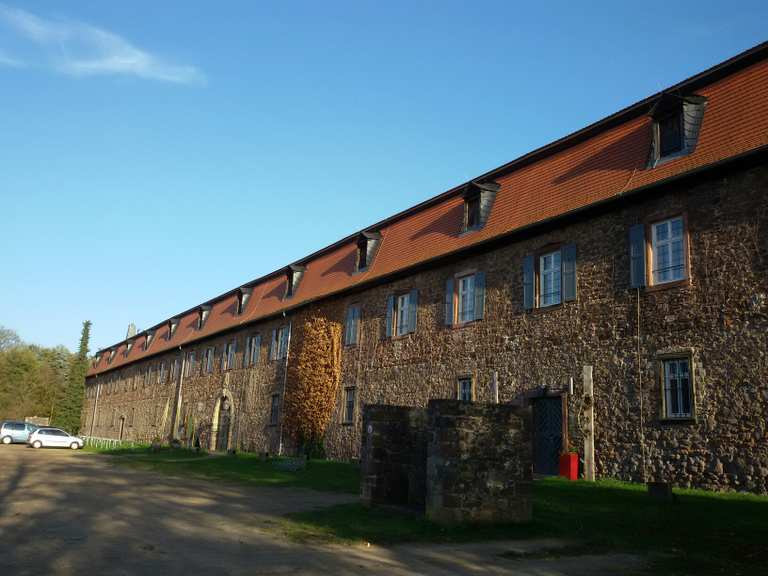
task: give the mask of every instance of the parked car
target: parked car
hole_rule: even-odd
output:
[[[34,424],[18,421],[4,421],[0,426],[0,443],[7,445],[13,443],[23,443],[27,442],[29,437],[34,431],[38,429],[38,426]]]
[[[33,448],[52,447],[67,447],[75,450],[84,447],[84,440],[78,437],[69,434],[63,430],[49,427],[36,429],[29,437],[28,442]]]

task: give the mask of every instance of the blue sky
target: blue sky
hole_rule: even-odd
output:
[[[42,1],[0,4],[0,259],[0,324],[15,329],[26,341],[75,348],[82,320],[93,320],[92,350],[121,340],[130,321],[141,329],[290,262],[381,219],[581,127],[763,41],[768,14],[766,2],[524,3],[504,2],[164,2]]]

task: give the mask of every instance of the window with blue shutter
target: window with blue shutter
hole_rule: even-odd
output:
[[[522,273],[523,271],[523,305],[524,309],[529,310],[534,308],[534,289],[535,285],[534,270],[534,258],[531,254],[523,258]]]
[[[577,285],[576,261],[577,257],[575,244],[571,243],[563,246],[561,250],[563,294],[563,301],[572,301],[576,299]]]
[[[630,227],[629,234],[630,260],[630,287],[635,288],[645,287],[646,283],[646,249],[645,228],[645,224],[637,224]]]
[[[408,333],[414,333],[417,327],[418,309],[418,289],[414,289],[409,293],[408,300]]]
[[[386,338],[391,338],[393,335],[394,311],[395,305],[395,295],[391,295],[387,297],[386,314],[386,319],[385,334]]]
[[[454,282],[453,278],[449,278],[446,282],[444,310],[444,322],[446,326],[452,326],[454,321]]]

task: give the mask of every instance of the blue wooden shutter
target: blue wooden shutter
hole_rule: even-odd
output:
[[[355,306],[351,306],[347,308],[347,309],[344,338],[344,345],[351,345],[353,342],[352,332],[353,330],[354,314]]]
[[[393,319],[394,313],[395,299],[394,295],[390,295],[387,299],[386,312],[386,325],[385,334],[387,338],[391,338],[393,334]]]
[[[269,353],[269,359],[273,361],[276,357],[277,347],[277,329],[272,329],[272,335]]]
[[[444,308],[445,314],[445,326],[452,326],[454,318],[454,282],[453,278],[449,278],[446,282],[445,293],[445,304]]]
[[[288,343],[290,335],[291,324],[288,324],[285,328],[282,333],[281,352],[281,358],[286,358],[288,353]]]
[[[476,272],[474,282],[475,297],[474,306],[474,319],[479,320],[484,318],[485,294],[485,272]]]
[[[644,224],[638,224],[630,227],[629,235],[630,253],[630,287],[635,288],[644,287],[646,284],[646,266],[645,259],[646,253],[645,228]]]
[[[534,258],[532,255],[524,256],[523,263],[523,308],[527,310],[533,309],[534,305]]]
[[[563,301],[572,301],[576,299],[577,281],[576,254],[576,245],[572,243],[563,246],[561,250],[562,281]]]
[[[409,294],[408,303],[408,332],[411,333],[416,331],[417,324],[418,310],[418,289],[412,289]]]

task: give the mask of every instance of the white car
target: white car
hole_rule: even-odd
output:
[[[83,439],[69,434],[63,430],[55,428],[45,427],[36,430],[30,435],[27,443],[34,448],[51,447],[61,447],[70,448],[74,450],[81,449],[84,445]]]

